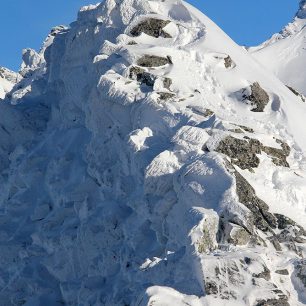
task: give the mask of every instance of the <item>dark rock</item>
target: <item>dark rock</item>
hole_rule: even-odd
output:
[[[218,288],[217,284],[213,281],[206,281],[205,284],[205,293],[208,295],[214,295],[218,294]]]
[[[298,253],[299,253],[298,249],[295,243],[306,243],[306,239],[301,236],[306,236],[306,232],[303,227],[302,227],[295,222],[289,218],[283,215],[279,214],[274,214],[277,219],[278,229],[282,230],[281,231],[278,235],[276,235],[277,240],[282,243],[287,243],[287,247],[288,247]]]
[[[148,86],[153,87],[156,79],[156,76],[147,72],[143,69],[139,67],[135,66],[132,66],[129,71],[129,77],[132,79],[147,85]]]
[[[259,166],[260,161],[256,154],[262,154],[262,151],[269,155],[272,159],[273,163],[279,166],[290,167],[286,159],[290,153],[290,147],[286,143],[282,142],[282,149],[273,148],[264,146],[260,141],[248,137],[244,137],[244,139],[240,139],[230,136],[229,136],[221,140],[216,150],[217,152],[222,153],[226,155],[231,158],[231,162],[239,167],[244,170],[246,169],[250,170]]]
[[[255,82],[250,86],[251,92],[251,94],[249,95],[243,95],[243,98],[248,100],[250,101],[252,106],[254,106],[254,108],[250,110],[252,111],[255,112],[263,112],[265,108],[269,101],[269,97],[265,90],[260,87],[259,83]]]
[[[275,236],[270,237],[268,238],[273,245],[276,251],[278,251],[278,252],[282,251],[282,248],[279,242],[277,237]]]
[[[158,67],[163,66],[168,64],[172,64],[172,61],[170,57],[162,57],[151,55],[145,55],[138,59],[137,64],[138,65],[142,67],[149,67],[147,68],[154,67]]]
[[[267,280],[265,281],[269,281],[271,278],[271,274],[269,269],[264,265],[263,266],[263,271],[259,273],[255,274],[255,272],[252,276],[255,278],[261,278]]]
[[[137,45],[137,41],[136,43],[133,39],[132,41],[130,41],[126,44],[129,45]]]
[[[221,239],[227,243],[228,243],[239,246],[243,245],[247,245],[250,241],[251,237],[251,235],[246,229],[239,225],[221,219],[219,223],[219,228],[220,226],[219,233],[220,239]]]
[[[238,125],[239,127],[245,131],[250,133],[254,133],[254,130],[253,129],[242,125]]]
[[[297,227],[298,231],[298,234],[301,235],[306,236],[306,232],[303,227],[299,225],[294,221],[288,217],[281,214],[274,214],[277,219],[278,227],[279,229],[283,230],[288,228],[289,227]]]
[[[160,99],[161,100],[168,100],[174,97],[175,95],[176,94],[165,92],[158,92]]]
[[[263,146],[262,149],[265,153],[271,156],[272,156],[272,162],[276,165],[278,166],[289,167],[289,164],[286,159],[290,154],[290,147],[289,150],[289,154],[287,150],[279,149],[271,147],[267,147]]]
[[[256,302],[255,306],[290,306],[290,304],[288,302],[288,297],[281,299],[274,299],[264,300],[260,300]]]
[[[289,271],[286,269],[281,269],[283,270],[279,270],[275,271],[276,274],[285,275],[285,276],[289,275]]]
[[[142,76],[145,71],[145,70],[141,68],[136,66],[132,66],[131,68],[130,66],[129,73],[129,77],[132,79],[139,81],[142,77]]]
[[[214,115],[214,112],[212,110],[203,108],[200,107],[200,108],[197,107],[187,106],[187,108],[192,110],[195,114],[206,117],[210,117]]]
[[[222,153],[226,155],[231,158],[232,163],[238,166],[242,169],[246,169],[257,168],[259,165],[260,161],[256,154],[261,154],[261,143],[257,140],[252,139],[248,140],[238,139],[231,136],[228,136],[220,142],[216,150],[217,152]]]
[[[156,38],[161,37],[167,38],[171,38],[173,37],[162,29],[167,26],[170,22],[169,20],[164,20],[152,18],[149,18],[143,21],[142,21],[135,26],[130,32],[131,36],[138,36],[142,33],[144,33],[148,35]]]
[[[269,299],[265,300],[257,300],[255,304],[257,306],[290,306],[290,304],[288,302],[288,296],[283,293],[284,292],[280,290],[275,286],[277,288],[271,291],[276,295],[276,298]]]
[[[231,57],[229,56],[227,56],[224,60],[225,68],[227,68],[227,69],[235,66],[235,65]]]
[[[236,191],[238,196],[239,202],[246,206],[252,213],[253,220],[255,226],[259,229],[265,232],[271,230],[271,228],[276,228],[277,224],[277,220],[275,216],[269,212],[269,208],[266,203],[256,196],[256,193],[254,189],[241,174],[236,170],[234,173],[236,180]]]
[[[289,90],[290,90],[304,102],[306,102],[306,97],[293,88],[287,85],[286,85]]]
[[[252,261],[252,259],[248,257],[246,257],[245,256],[244,261],[247,265],[250,265]]]
[[[212,110],[208,109],[206,109],[203,113],[204,116],[206,117],[210,117],[214,115],[214,112]]]

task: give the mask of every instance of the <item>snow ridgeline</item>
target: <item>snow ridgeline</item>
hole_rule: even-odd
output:
[[[306,177],[305,104],[277,79],[268,73],[206,17],[183,1],[108,0],[104,3],[83,8],[70,28],[58,27],[51,32],[39,54],[30,49],[24,53],[23,78],[0,105],[1,117],[0,237],[1,247],[0,270],[0,300],[7,305],[105,305],[109,306],[220,305],[303,305],[305,301],[305,238]]]
[[[305,47],[306,43],[306,3],[304,0],[299,3],[299,9],[294,19],[279,32],[281,33],[274,34],[270,39],[258,46],[249,49],[250,53],[267,69],[274,73],[281,80],[298,96],[299,96],[306,102],[306,75],[303,68],[306,64],[306,51]]]

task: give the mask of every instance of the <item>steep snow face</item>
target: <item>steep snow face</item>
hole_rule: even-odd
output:
[[[266,72],[245,50],[238,46],[211,21],[194,8],[182,1],[107,0],[100,4],[84,7],[70,28],[60,27],[50,34],[39,54],[31,50],[24,51],[23,78],[0,105],[1,127],[0,241],[1,245],[0,270],[0,300],[6,305],[142,305],[189,305],[194,306],[225,305],[303,305],[305,301],[305,283],[306,171],[305,103],[271,74]]]
[[[272,38],[257,47],[250,48],[250,51],[255,58],[266,68],[270,70],[278,76],[283,82],[304,95],[306,95],[306,74],[301,67],[305,67],[306,61],[306,2],[301,0],[300,4],[300,8],[293,21],[286,26],[281,32],[272,36]]]

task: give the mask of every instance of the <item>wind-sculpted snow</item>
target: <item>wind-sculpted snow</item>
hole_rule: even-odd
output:
[[[23,78],[6,97],[0,106],[1,180],[0,189],[0,301],[5,305],[104,305],[108,306],[239,305],[303,305],[306,212],[305,103],[276,78],[263,70],[248,53],[234,43],[206,17],[183,1],[107,0],[101,4],[84,7],[70,28],[58,27],[52,30],[39,53],[25,50],[21,74]],[[254,90],[244,94],[255,86],[260,91],[255,103],[264,98],[264,105],[259,112],[254,112]],[[236,143],[244,144],[240,149],[232,145]]]

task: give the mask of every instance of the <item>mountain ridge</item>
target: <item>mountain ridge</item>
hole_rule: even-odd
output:
[[[33,50],[25,50],[21,74],[23,78],[0,104],[1,124],[0,240],[3,251],[0,261],[1,277],[0,299],[7,305],[134,305],[185,305],[198,306],[221,305],[303,305],[305,301],[305,243],[306,171],[304,121],[306,110],[305,103],[258,63],[210,20],[184,1],[107,0],[100,4],[84,7],[70,28],[60,27],[51,32],[39,54]]]

